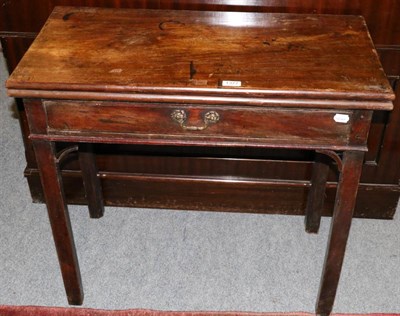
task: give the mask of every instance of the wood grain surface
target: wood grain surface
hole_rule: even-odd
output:
[[[392,100],[394,95],[379,62],[376,52],[367,32],[364,19],[356,16],[347,16],[213,12],[172,11],[63,7],[57,7],[43,29],[6,84],[13,96],[13,90],[21,88],[43,90],[154,93],[169,94],[188,93],[198,95],[219,95],[248,96],[251,92],[254,96],[267,97],[273,96],[342,99]],[[240,87],[224,87],[220,84],[224,81],[240,81]]]

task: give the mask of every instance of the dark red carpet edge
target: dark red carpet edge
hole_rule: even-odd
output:
[[[265,313],[243,312],[181,312],[161,311],[137,309],[125,310],[106,310],[82,308],[41,307],[39,306],[14,306],[0,305],[0,316],[313,316],[314,314],[301,312],[285,313]],[[371,313],[369,314],[331,314],[334,316],[361,316],[365,315],[370,316],[400,316],[400,314],[378,313]]]

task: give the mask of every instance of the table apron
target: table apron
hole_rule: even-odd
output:
[[[302,108],[291,108],[242,106],[234,104],[229,106],[213,105],[150,103],[60,100],[35,100],[26,104],[31,126],[31,139],[54,141],[131,144],[168,145],[255,147],[312,149],[355,150],[365,151],[372,110],[349,110]]]

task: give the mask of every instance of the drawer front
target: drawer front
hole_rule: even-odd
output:
[[[44,101],[47,118],[47,134],[52,135],[88,136],[95,137],[136,139],[190,141],[196,143],[196,139],[203,142],[251,144],[274,144],[279,147],[316,145],[322,147],[335,145],[344,146],[348,144],[351,130],[353,111],[345,110],[339,112],[326,110],[252,107],[238,106],[210,106],[153,104],[138,104],[117,102]]]

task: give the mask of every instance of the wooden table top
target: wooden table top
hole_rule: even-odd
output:
[[[61,98],[64,93],[78,92],[173,95],[226,96],[241,98],[260,98],[374,101],[373,109],[391,109],[391,101],[394,97],[368,33],[364,19],[356,16],[310,15],[289,14],[145,10],[64,7],[56,7],[41,32],[7,82],[10,95],[32,97],[40,95],[39,91],[58,91]],[[361,108],[364,102],[357,102]]]

